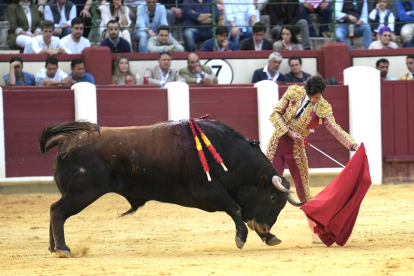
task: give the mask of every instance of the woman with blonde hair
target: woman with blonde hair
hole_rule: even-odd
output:
[[[298,40],[294,31],[292,27],[288,27],[286,26],[282,28],[281,32],[280,32],[276,42],[274,43],[273,48],[275,50],[303,50],[302,46]]]
[[[107,23],[111,20],[115,20],[119,22],[121,29],[120,33],[120,37],[128,41],[131,46],[131,34],[128,28],[131,24],[131,20],[129,14],[129,8],[123,4],[124,0],[110,0],[108,1],[104,1],[99,7],[101,15],[100,33],[102,38],[106,38],[110,34],[106,31]]]
[[[118,56],[114,63],[114,73],[112,77],[112,84],[118,84],[122,85],[127,84],[137,84],[135,76],[131,73],[129,64],[129,60],[124,56],[120,55],[122,56]]]

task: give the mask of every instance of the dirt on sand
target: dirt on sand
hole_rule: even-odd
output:
[[[235,244],[235,226],[230,217],[224,213],[209,213],[194,209],[150,201],[133,215],[120,218],[116,215],[129,210],[129,205],[124,198],[113,194],[106,195],[80,213],[68,219],[65,225],[66,244],[72,249],[72,258],[67,259],[57,258],[48,251],[49,225],[49,206],[60,198],[60,194],[28,194],[0,195],[0,275],[257,275],[414,275],[414,185],[371,186],[363,203],[352,235],[345,247],[311,244],[310,233],[302,210],[287,204],[271,232],[283,241],[280,245],[272,247],[263,244],[255,232],[250,231],[244,248],[240,251]],[[311,188],[314,194],[323,188]]]

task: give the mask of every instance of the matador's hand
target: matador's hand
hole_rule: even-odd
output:
[[[301,134],[298,133],[291,130],[289,130],[287,134],[290,137],[296,142],[300,143],[304,141],[304,139]]]

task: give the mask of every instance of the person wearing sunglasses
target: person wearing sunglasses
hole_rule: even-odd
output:
[[[346,38],[353,31],[353,35],[359,36],[363,36],[365,50],[366,48],[367,50],[372,42],[372,35],[371,28],[368,22],[368,7],[367,0],[357,0],[351,1],[337,0],[335,3],[335,17],[339,24],[336,27],[336,32],[337,42],[341,42],[346,43],[349,49],[353,49],[349,43]]]
[[[138,6],[137,13],[137,21],[135,27],[134,35],[134,39],[139,43],[139,53],[147,53],[148,41],[150,37],[156,36],[157,32],[157,28],[162,25],[168,26],[165,6],[158,3],[157,4],[157,0],[146,0],[146,4],[142,4]]]
[[[398,47],[398,45],[394,42],[391,41],[391,37],[392,33],[390,27],[386,26],[384,26],[380,28],[378,33],[379,35],[379,39],[375,41],[370,44],[369,49],[397,49]]]

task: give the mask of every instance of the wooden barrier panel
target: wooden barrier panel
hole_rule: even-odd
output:
[[[53,175],[53,161],[58,148],[54,148],[44,155],[41,156],[38,137],[44,126],[57,122],[73,121],[75,117],[74,102],[73,92],[68,87],[64,88],[56,87],[51,88],[43,87],[30,87],[30,90],[22,87],[3,87],[4,120],[5,140],[6,177],[39,176],[44,176]]]
[[[257,106],[257,92],[256,88],[250,87],[230,87],[223,89],[216,89],[212,87],[190,87],[190,118],[199,117],[209,113],[214,119],[221,121],[238,131],[247,138],[254,140],[258,140],[258,129]]]
[[[168,120],[168,113],[167,90],[158,88],[158,86],[152,85],[145,86],[139,85],[122,86],[116,85],[106,85],[104,86],[97,86],[97,93],[98,125],[103,126],[117,127],[124,126],[132,126],[149,125]]]
[[[410,182],[414,181],[414,142],[412,141],[414,132],[414,109],[411,107],[414,102],[414,97],[412,81],[382,81],[382,97],[381,102],[382,116],[382,149],[384,158],[383,161],[383,182]]]

